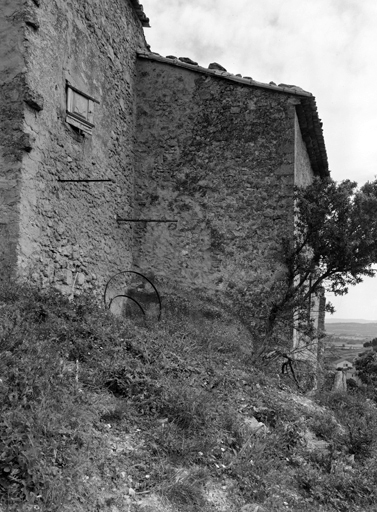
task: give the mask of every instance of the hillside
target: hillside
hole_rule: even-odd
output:
[[[374,511],[377,498],[374,482],[377,478],[375,440],[377,413],[373,403],[357,395],[335,395],[322,390],[317,400],[308,397],[297,389],[291,374],[280,375],[281,362],[253,361],[252,335],[229,313],[203,299],[174,296],[164,298],[164,318],[158,323],[115,319],[83,296],[71,302],[54,292],[44,293],[28,288],[0,290],[0,512],[6,512],[103,512],[263,512]]]
[[[327,334],[325,341],[325,361],[331,366],[334,361],[341,359],[346,359],[352,362],[358,355],[366,350],[363,345],[365,342],[369,341],[377,336],[377,323],[371,322],[333,322],[326,321],[325,329]]]
[[[371,339],[377,336],[377,323],[369,322],[371,323],[349,322],[341,322],[337,323],[333,322],[330,323],[326,322],[325,330],[328,334],[346,337],[355,337],[361,339]]]
[[[330,316],[326,317],[326,324],[339,323],[364,323],[366,324],[371,323],[375,323],[377,322],[369,320],[361,319],[346,319],[342,318],[342,319],[331,317],[333,316]]]

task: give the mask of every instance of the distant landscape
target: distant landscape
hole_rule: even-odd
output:
[[[348,338],[363,339],[367,340],[377,337],[377,323],[369,323],[367,322],[363,323],[354,321],[356,322],[344,322],[330,323],[326,322],[325,328],[328,333],[333,335],[342,336]]]
[[[355,319],[346,320],[326,319],[325,329],[327,334],[325,341],[325,361],[330,367],[334,361],[341,359],[346,359],[352,361],[361,353],[367,350],[362,344],[377,337],[377,322],[373,322]]]
[[[326,324],[341,323],[359,323],[366,324],[377,323],[377,319],[375,320],[355,319],[343,319],[335,318],[328,316],[330,317],[326,317]]]

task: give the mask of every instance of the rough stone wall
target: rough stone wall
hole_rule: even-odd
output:
[[[117,228],[116,215],[123,216],[128,210],[133,188],[134,85],[136,52],[146,48],[141,24],[129,0],[41,0],[34,3],[30,1],[27,7],[31,21],[25,28],[26,91],[27,95],[24,114],[24,130],[32,141],[30,152],[24,152],[22,166],[22,183],[20,207],[19,266],[22,272],[45,285],[53,284],[67,294],[88,288],[102,289],[110,275],[131,265],[132,230],[128,228]],[[94,126],[92,136],[83,134],[66,123],[66,83],[67,79],[74,87],[100,101],[94,108]],[[93,183],[62,183],[58,179],[111,179],[113,182]]]
[[[304,142],[302,136],[297,116],[296,114],[295,119],[295,184],[302,187],[308,186],[312,182],[313,178],[313,173],[308,153]]]
[[[312,382],[311,386],[313,389],[322,386],[323,382],[323,370],[324,344],[322,334],[324,330],[325,300],[324,291],[320,290],[317,295],[310,297],[310,316],[313,321],[313,326],[317,331],[318,337],[313,339],[304,336],[294,329],[293,336],[293,355],[296,360],[296,364],[300,365],[300,361],[306,363],[301,371],[301,375],[311,375]],[[298,120],[296,115],[295,120],[295,136],[296,140],[295,163],[295,184],[301,187],[306,187],[312,182],[314,176],[306,146],[303,140]],[[300,373],[300,366],[296,369]]]
[[[295,185],[302,187],[308,186],[313,181],[313,173],[305,144],[303,140],[297,116],[296,114],[295,119]],[[293,348],[295,352],[295,356],[299,359],[304,359],[311,360],[315,364],[317,353],[317,341],[313,341],[303,336],[294,328],[293,337]],[[311,312],[311,316],[316,324],[315,326],[317,329],[318,311],[318,305],[319,303],[317,297],[310,298],[311,304],[307,306]]]
[[[0,264],[2,275],[8,274],[16,265],[17,257],[18,226],[19,222],[20,175],[22,154],[30,149],[30,142],[23,129],[23,100],[25,77],[23,50],[25,21],[22,16],[23,0],[0,0]]]
[[[295,154],[295,103],[289,95],[239,84],[172,65],[141,58],[138,63],[138,81],[136,147],[136,198],[133,214],[134,219],[177,219],[177,223],[138,222],[133,224],[135,232],[135,247],[134,262],[142,271],[154,273],[160,282],[171,281],[182,287],[212,290],[222,290],[232,285],[232,280],[241,281],[246,274],[255,276],[255,286],[265,286],[277,276],[281,237],[288,231],[293,234],[293,204],[292,200]]]

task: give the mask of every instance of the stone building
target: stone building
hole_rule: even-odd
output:
[[[350,378],[354,379],[357,383],[361,382],[357,375],[357,371],[352,361],[346,360],[341,359],[334,362],[333,362],[332,366],[338,371],[342,371],[344,374],[346,379],[350,379]]]
[[[52,284],[68,294],[73,289],[102,288],[109,275],[132,265],[132,229],[119,229],[115,218],[131,208],[134,192],[134,156],[136,57],[138,52],[147,50],[143,29],[149,22],[136,0],[0,0],[0,250],[3,270],[15,268],[23,274],[42,281],[44,285]],[[110,180],[106,181],[62,181],[69,180]]]
[[[222,292],[247,270],[255,274],[255,283],[273,281],[279,271],[280,236],[287,228],[293,233],[293,183],[305,185],[315,176],[328,176],[328,165],[321,125],[313,95],[295,86],[258,83],[253,79],[230,74],[216,63],[205,69],[187,58],[163,57],[150,52],[143,31],[149,21],[137,0],[0,0],[0,255],[3,273],[16,271],[46,285],[53,285],[68,294],[87,289],[102,293],[111,276],[124,270],[134,270],[152,277],[162,288],[171,286]]]
[[[223,288],[235,273],[253,269],[258,280],[276,266],[276,254],[281,248],[281,235],[288,228],[293,236],[293,183],[307,185],[314,175],[325,176],[329,173],[321,126],[313,96],[297,87],[259,83],[216,69],[205,69],[194,63],[148,54],[139,54],[137,63],[135,196],[136,202],[133,213],[136,217],[177,220],[177,223],[145,223],[134,231],[134,264],[167,278],[172,277],[184,286],[215,289]]]

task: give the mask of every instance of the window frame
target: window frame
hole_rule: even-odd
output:
[[[86,93],[80,90],[67,81],[66,84],[66,121],[67,123],[84,132],[91,135],[92,131],[95,126],[93,122],[94,118],[94,103],[101,104],[98,100]],[[76,111],[79,107],[79,101],[81,104],[81,109],[82,109],[82,105],[86,103],[86,109],[81,111],[85,114],[81,114]]]

